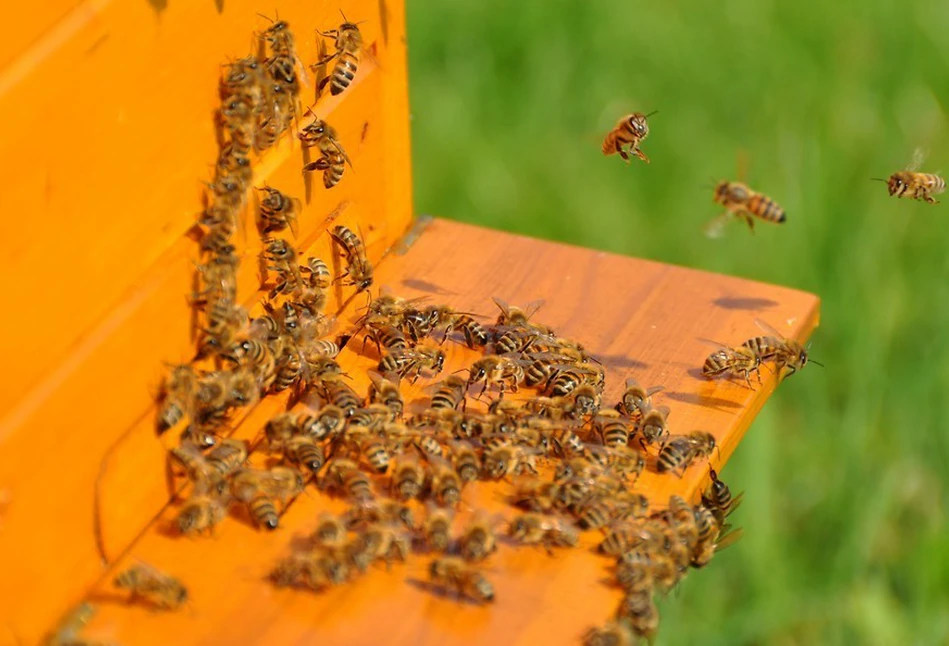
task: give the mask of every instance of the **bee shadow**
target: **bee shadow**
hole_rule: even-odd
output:
[[[670,399],[680,402],[704,407],[724,409],[732,409],[741,408],[741,405],[735,402],[721,398],[713,397],[696,393],[676,392],[667,392],[663,395]]]
[[[774,307],[780,304],[776,301],[764,298],[750,297],[722,297],[712,301],[714,305],[721,308],[731,310],[745,310],[756,311]]]
[[[442,599],[475,607],[480,607],[482,604],[474,600],[435,584],[431,582],[411,577],[405,579],[406,583],[422,591]]]
[[[435,294],[446,295],[453,295],[456,293],[449,290],[447,290],[438,285],[421,279],[407,278],[401,280],[401,283],[405,286],[417,290]]]
[[[593,355],[606,367],[616,369],[632,368],[633,369],[645,369],[650,366],[645,363],[624,355]]]

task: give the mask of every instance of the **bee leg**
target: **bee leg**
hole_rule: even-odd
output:
[[[642,150],[637,147],[635,147],[632,151],[637,157],[649,165],[650,161],[648,157]]]

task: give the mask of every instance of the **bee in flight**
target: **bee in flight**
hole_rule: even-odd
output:
[[[886,180],[879,178],[870,178],[875,181],[886,182],[890,197],[895,195],[899,198],[908,197],[934,204],[940,203],[932,195],[944,192],[946,187],[945,179],[936,174],[922,173],[917,170],[923,163],[925,156],[921,149],[917,149],[914,153],[913,163],[905,170],[894,173]]]
[[[640,144],[650,134],[646,119],[658,112],[654,111],[648,114],[634,113],[623,116],[606,136],[602,145],[602,151],[604,155],[619,154],[628,164],[630,160],[630,155],[634,155],[646,163],[651,161],[640,148]]]
[[[784,209],[768,196],[753,190],[741,182],[721,181],[714,189],[713,201],[725,207],[726,212],[712,220],[706,227],[706,235],[711,238],[721,237],[724,226],[730,217],[735,217],[746,223],[751,231],[754,232],[755,219],[778,224],[785,222],[786,216]]]

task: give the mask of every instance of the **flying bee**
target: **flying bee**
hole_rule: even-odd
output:
[[[711,221],[706,227],[706,236],[713,238],[720,237],[724,226],[728,220],[733,217],[745,222],[753,233],[756,219],[777,224],[785,223],[786,217],[784,209],[769,197],[750,189],[747,185],[739,182],[722,181],[716,186],[713,195],[713,201],[724,206],[726,212]]]
[[[331,233],[331,237],[340,248],[346,258],[347,262],[343,275],[337,278],[338,282],[342,277],[348,280],[347,284],[356,286],[358,291],[363,291],[371,286],[373,279],[373,268],[367,257],[364,243],[352,230],[342,225],[337,225]]]
[[[658,112],[654,111],[648,114],[634,113],[623,116],[606,136],[602,145],[602,151],[604,155],[619,153],[628,165],[630,159],[630,155],[634,155],[643,161],[649,164],[649,159],[639,147],[649,133],[647,118]]]
[[[467,380],[467,386],[480,382],[485,382],[481,395],[492,385],[497,385],[503,393],[507,389],[517,392],[518,384],[524,381],[525,376],[524,369],[518,361],[510,357],[494,355],[490,355],[482,358],[471,365],[469,369],[469,376]]]
[[[344,21],[339,28],[324,32],[316,31],[320,36],[335,40],[335,52],[325,57],[310,67],[313,71],[335,59],[336,63],[331,74],[320,83],[320,91],[326,83],[330,83],[331,95],[336,96],[349,87],[355,76],[360,54],[363,44],[362,36],[357,23],[348,22],[344,17]]]
[[[509,523],[509,535],[514,539],[524,544],[531,545],[543,545],[550,554],[552,547],[573,547],[577,545],[580,536],[574,527],[558,517],[549,516],[533,512],[527,512],[517,516]]]
[[[429,576],[434,583],[452,589],[460,595],[467,596],[480,603],[492,602],[495,597],[493,586],[479,571],[462,559],[453,557],[442,557],[431,562],[429,566]]]
[[[481,464],[478,455],[470,444],[464,441],[450,442],[452,462],[455,471],[463,484],[464,483],[476,481],[481,470]]]
[[[787,339],[779,332],[762,320],[756,318],[756,324],[769,335],[755,337],[744,342],[741,346],[752,351],[761,361],[774,360],[777,374],[782,378],[789,376],[801,369],[807,364],[809,359],[807,349],[800,343],[792,339]],[[823,365],[815,361],[810,360],[817,365]],[[783,368],[787,368],[787,373],[783,372]]]
[[[760,370],[761,360],[751,347],[741,346],[733,348],[717,344],[719,349],[707,357],[703,365],[702,372],[706,378],[714,379],[724,376],[730,377],[734,376],[743,378],[751,389],[750,375],[754,372],[760,384]]]
[[[160,609],[175,610],[188,601],[188,593],[186,588],[179,580],[152,567],[143,563],[138,563],[120,573],[113,579],[113,583],[116,587],[129,590],[131,594],[130,601],[141,599]]]
[[[628,422],[617,412],[612,410],[602,411],[602,412],[593,418],[593,425],[605,446],[610,447],[627,446],[631,430]]]
[[[905,170],[894,173],[886,180],[879,178],[870,178],[887,184],[889,196],[895,196],[899,198],[908,197],[912,199],[922,200],[932,204],[940,203],[932,195],[944,193],[946,186],[945,179],[936,174],[921,173],[917,171],[924,161],[924,155],[922,149],[917,149],[914,153],[913,163]]]
[[[227,513],[227,506],[221,498],[208,494],[197,494],[190,497],[180,509],[176,521],[176,525],[180,533],[186,535],[200,534],[209,531],[213,532],[213,528],[223,520]]]
[[[384,376],[372,371],[368,372],[371,382],[368,391],[368,402],[376,404],[381,404],[387,407],[395,417],[401,417],[404,406],[404,401],[401,394],[400,381],[397,374],[389,373]]]
[[[496,321],[496,326],[509,326],[522,328],[526,328],[530,327],[529,319],[545,304],[543,300],[532,301],[523,308],[512,306],[499,297],[492,297],[492,299],[499,309],[500,313]]]
[[[264,198],[259,201],[258,211],[259,217],[259,226],[261,234],[265,235],[272,232],[281,231],[289,227],[295,237],[297,233],[297,221],[301,206],[300,200],[288,196],[276,189],[266,185],[256,190],[266,194]]]
[[[429,505],[427,514],[421,529],[421,532],[425,546],[434,551],[443,552],[448,548],[450,541],[450,532],[453,512],[449,509]]]
[[[479,561],[486,558],[497,549],[497,540],[493,521],[484,514],[478,514],[473,518],[468,526],[463,531],[458,540],[458,554],[466,561]]]
[[[657,386],[646,389],[641,386],[633,377],[626,380],[626,389],[623,394],[620,401],[616,406],[616,410],[636,423],[652,406],[651,396],[664,389],[662,386]]]
[[[656,468],[659,473],[672,472],[680,472],[680,477],[692,462],[699,457],[709,457],[717,446],[714,436],[705,432],[697,431],[687,435],[670,436],[663,444],[659,452]]]
[[[452,409],[465,408],[465,396],[467,388],[467,382],[456,375],[451,375],[438,384],[438,388],[432,396],[430,408],[435,409]]]
[[[461,501],[461,491],[463,484],[459,474],[445,460],[436,460],[433,464],[431,473],[430,492],[435,501],[441,506],[455,506]]]
[[[668,428],[668,418],[671,412],[669,408],[664,406],[653,408],[649,408],[645,411],[639,426],[640,440],[642,446],[650,445],[662,440],[669,433]]]
[[[396,498],[403,501],[416,498],[421,494],[425,479],[425,471],[418,459],[406,456],[398,458],[390,465],[391,483],[393,494]]]

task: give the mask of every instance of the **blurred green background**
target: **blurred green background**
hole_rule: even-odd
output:
[[[949,202],[935,206],[887,197],[885,185],[868,181],[907,166],[917,145],[930,150],[924,171],[949,171],[946,112],[949,94],[949,3],[728,0],[721,2],[604,2],[408,0],[416,210],[483,225],[801,288],[823,297],[823,316],[811,353],[828,367],[809,369],[785,383],[762,413],[724,474],[734,490],[748,492],[737,519],[747,535],[663,601],[660,644],[949,644],[949,532],[946,524],[949,396]],[[782,228],[761,225],[753,238],[735,222],[724,240],[708,241],[700,229],[719,210],[711,202],[711,179],[735,178],[738,149],[747,150],[749,184],[769,194],[786,208],[789,220]],[[652,165],[603,158],[599,140],[624,112],[657,110],[645,148]]]

